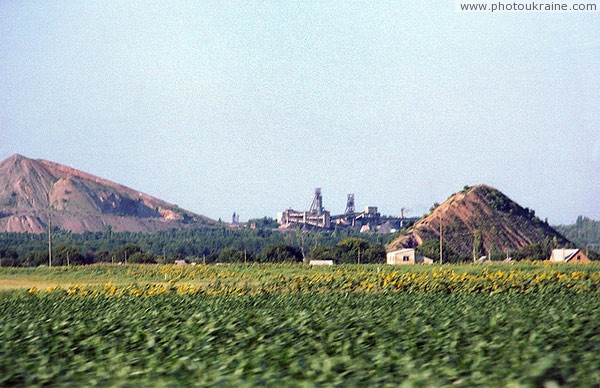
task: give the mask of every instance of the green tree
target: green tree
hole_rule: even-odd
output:
[[[492,243],[490,246],[489,251],[488,260],[494,260],[496,261],[500,259],[501,258],[495,244]]]
[[[142,249],[138,245],[132,244],[127,244],[116,249],[112,253],[112,257],[114,257],[114,260],[118,262],[129,262],[129,258],[133,255],[137,253],[143,253]]]
[[[0,267],[8,267],[17,266],[21,263],[18,260],[18,254],[15,250],[8,248],[4,248],[0,249]]]
[[[386,261],[386,251],[384,246],[380,244],[376,244],[367,248],[361,256],[361,263],[372,264],[384,264]]]
[[[81,265],[86,264],[85,256],[81,253],[80,249],[76,246],[69,245],[64,243],[60,243],[62,244],[57,245],[53,251],[53,265],[61,266],[74,265]]]
[[[48,252],[40,250],[38,251],[32,251],[26,254],[23,265],[29,267],[33,267],[43,265],[48,265]]]
[[[158,261],[156,261],[156,257],[150,253],[144,252],[135,252],[129,257],[128,261],[129,263],[144,264],[154,264]]]
[[[440,252],[439,247],[440,246],[439,239],[432,239],[427,241],[422,244],[416,249],[416,253],[423,256],[430,258],[434,260],[434,262],[439,263]],[[442,244],[443,259],[443,263],[455,263],[461,261],[459,256],[445,243]]]
[[[544,260],[548,259],[547,249],[544,247],[544,243],[540,242],[526,246],[513,253],[513,259],[522,260],[530,260],[535,261]]]
[[[261,218],[256,218],[248,220],[248,225],[250,225],[254,224],[255,227],[259,229],[270,228],[275,229],[279,226],[276,220],[272,218],[268,217],[265,217]]]
[[[337,243],[336,247],[338,248],[339,255],[339,260],[343,263],[358,263],[365,262],[360,260],[361,256],[370,245],[368,241],[364,239],[355,237],[349,237],[344,239]]]
[[[299,248],[290,245],[284,244],[276,244],[265,247],[258,257],[258,261],[261,262],[282,263],[285,262],[300,262],[304,259],[302,253]]]
[[[476,230],[474,238],[473,247],[473,261],[474,261],[478,260],[481,256],[485,255],[485,250],[482,233],[481,230]]]
[[[325,246],[315,246],[308,252],[307,256],[307,260],[333,260],[334,262],[338,262],[339,253],[337,247]]]
[[[217,262],[222,263],[242,263],[246,260],[247,262],[250,261],[247,253],[232,247],[228,247],[221,250],[218,257]]]

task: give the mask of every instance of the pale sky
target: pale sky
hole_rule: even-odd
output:
[[[0,160],[15,153],[65,164],[125,185],[212,218],[228,221],[235,210],[243,219],[271,216],[286,208],[309,209],[315,187],[322,187],[325,207],[333,213],[344,212],[347,193],[355,193],[357,208],[376,205],[383,214],[399,214],[402,207],[409,208],[408,215],[419,216],[466,185],[484,183],[495,187],[552,224],[573,223],[578,215],[600,218],[600,13],[459,13],[453,1],[357,1],[162,1],[40,1],[3,0],[0,4]]]

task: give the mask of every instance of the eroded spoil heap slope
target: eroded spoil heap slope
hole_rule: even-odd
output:
[[[14,155],[0,163],[0,232],[18,232],[41,233],[46,230],[50,213],[53,227],[78,233],[88,231],[103,231],[109,226],[116,231],[149,232],[167,229],[211,225],[214,221],[204,216],[181,209],[177,206],[108,180],[100,178],[76,169],[46,160],[32,159],[19,155]]]
[[[442,225],[444,244],[460,257],[469,258],[473,256],[473,246],[477,238],[481,238],[484,251],[493,248],[500,252],[505,252],[518,250],[533,244],[556,240],[561,245],[568,243],[565,238],[545,222],[536,217],[534,211],[520,206],[498,190],[484,184],[466,188],[462,191],[451,196],[443,203],[435,208],[431,213],[420,220],[403,235],[394,240],[388,247],[388,251],[398,249],[402,247],[417,247],[431,240],[440,240],[440,221]]]

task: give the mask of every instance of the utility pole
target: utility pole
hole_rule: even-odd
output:
[[[591,244],[587,244],[586,247],[586,255],[589,259],[589,245]]]
[[[475,263],[477,254],[476,252],[477,250],[477,233],[475,229],[473,232],[473,247],[472,251],[473,263]]]
[[[439,251],[440,249],[439,255],[440,253],[440,265],[443,264],[443,235],[442,218],[441,211],[439,216],[440,226],[440,244]]]
[[[52,234],[51,213],[51,209],[50,194],[48,189],[47,193],[48,207],[48,249],[49,267],[52,267]]]

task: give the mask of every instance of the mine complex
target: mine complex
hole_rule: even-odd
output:
[[[378,208],[374,206],[368,206],[361,212],[355,211],[355,199],[354,194],[348,194],[346,208],[344,213],[339,215],[331,215],[330,211],[326,210],[323,205],[323,200],[321,188],[316,188],[312,203],[308,211],[297,211],[292,209],[288,209],[277,214],[277,220],[280,229],[287,229],[301,227],[320,229],[331,229],[336,227],[353,228],[358,229],[362,232],[369,232],[392,233],[405,227],[407,223],[416,220],[411,218],[404,218],[404,208],[401,217],[395,217],[383,216],[378,212]]]

